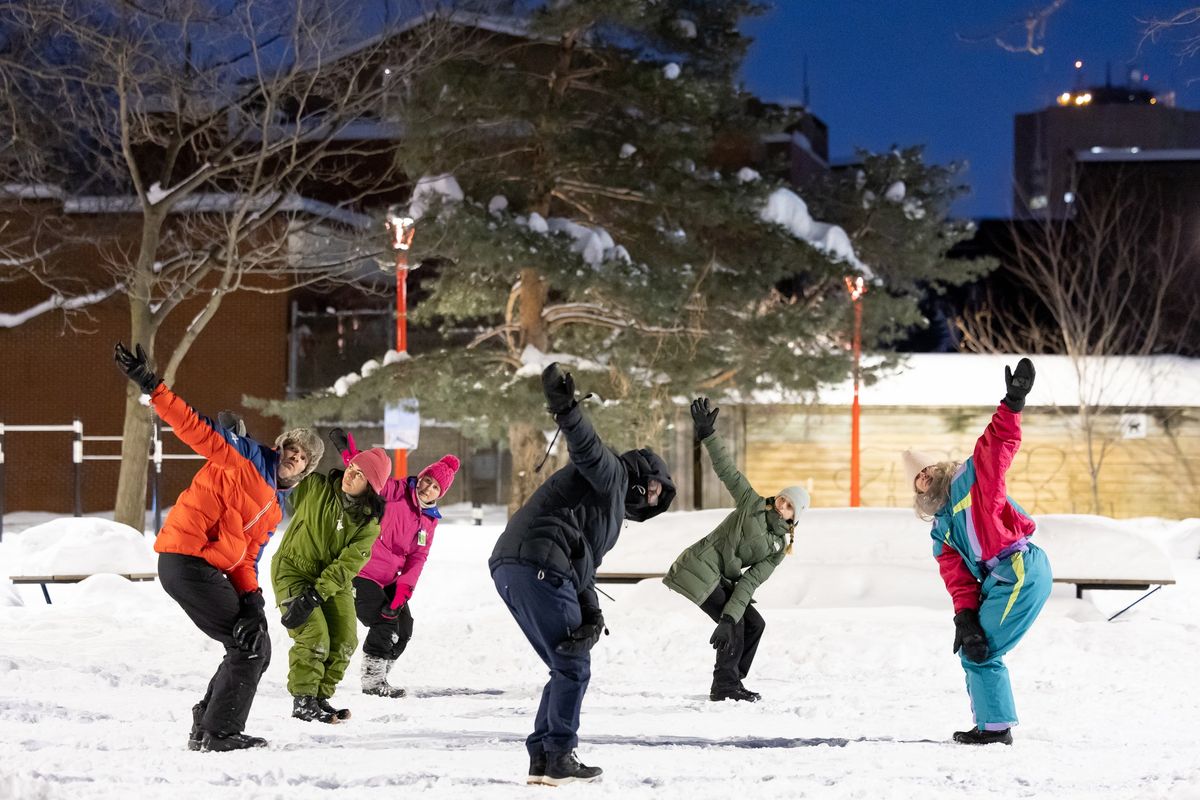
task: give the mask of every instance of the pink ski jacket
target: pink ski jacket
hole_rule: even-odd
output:
[[[373,544],[369,560],[359,573],[360,577],[369,579],[384,587],[396,583],[396,590],[392,606],[397,609],[410,599],[425,564],[433,542],[434,531],[441,516],[436,507],[422,509],[417,498],[415,475],[403,479],[389,478],[380,496],[386,501],[380,536]]]

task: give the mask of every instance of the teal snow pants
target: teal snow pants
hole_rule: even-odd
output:
[[[989,647],[989,659],[979,664],[960,656],[966,676],[966,684],[976,725],[979,730],[1004,730],[1018,723],[1008,670],[1002,659],[1023,637],[1039,614],[1049,596],[1052,585],[1052,573],[1048,559],[1040,548],[1030,543],[1026,551],[1015,553],[999,563],[982,583],[979,616]]]

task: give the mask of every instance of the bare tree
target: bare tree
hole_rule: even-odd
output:
[[[960,33],[958,37],[961,41],[973,42],[990,41],[1003,50],[1014,53],[1026,53],[1037,56],[1043,55],[1045,51],[1044,43],[1046,30],[1049,19],[1066,5],[1067,0],[1053,0],[1029,11],[1024,17],[1010,21],[998,29],[979,36],[967,36]]]
[[[130,337],[155,358],[160,375],[170,383],[197,337],[232,291],[285,292],[307,285],[354,281],[372,267],[375,248],[387,247],[381,233],[364,236],[374,225],[368,211],[404,187],[394,154],[401,124],[394,113],[407,83],[455,49],[450,28],[434,15],[390,19],[386,6],[340,0],[238,0],[230,5],[188,0],[141,4],[120,0],[49,0],[27,4],[6,4],[0,14],[0,109],[9,115],[5,184],[60,186],[66,211],[125,213],[138,220],[134,243],[127,237],[101,241],[100,283],[121,287],[130,304]],[[150,421],[132,384],[128,387],[116,519],[139,528],[143,519]],[[156,335],[185,304],[202,306],[179,340],[156,352]]]
[[[1000,297],[996,292],[960,319],[966,349],[997,353],[1061,353],[1069,356],[1078,384],[1078,406],[1067,412],[1076,415],[1086,454],[1093,514],[1100,511],[1099,479],[1105,460],[1119,440],[1111,419],[1131,402],[1126,390],[1135,382],[1152,382],[1160,377],[1145,356],[1183,353],[1200,338],[1200,321],[1194,301],[1197,260],[1194,230],[1187,229],[1184,216],[1155,192],[1120,172],[1093,178],[1076,193],[1073,216],[1011,225],[1011,249],[999,274],[1011,277],[1019,288],[1016,296]]]

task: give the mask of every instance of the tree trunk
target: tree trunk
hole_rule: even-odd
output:
[[[547,442],[540,428],[525,422],[514,422],[509,424],[509,446],[512,459],[512,473],[508,511],[510,518],[522,504],[523,505],[541,484],[553,471],[553,460],[547,462],[541,472],[535,472],[535,468],[544,455]]]
[[[147,469],[153,410],[140,404],[141,389],[130,380],[127,385],[120,471],[114,507],[114,520],[142,532],[145,526]],[[151,363],[157,367],[153,358],[155,330],[148,304],[138,296],[129,297],[131,318],[131,339],[127,344],[131,351],[140,343],[151,358]]]

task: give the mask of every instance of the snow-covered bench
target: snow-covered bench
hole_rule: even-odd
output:
[[[785,560],[772,579],[755,594],[760,602],[787,607],[814,607],[917,604],[937,607],[946,600],[931,549],[928,526],[907,509],[866,508],[862,509],[811,509],[802,517],[795,540],[796,555]],[[1145,590],[1156,587],[1109,618],[1115,618],[1163,586],[1176,583],[1167,553],[1152,541],[1136,534],[1131,526],[1116,520],[1088,515],[1038,515],[1039,528],[1034,541],[1048,553],[1057,583],[1075,585],[1077,599],[1090,590]],[[680,552],[716,526],[729,512],[728,508],[669,513],[639,525],[627,526],[616,546],[605,558],[596,579],[601,583],[631,583],[660,578]]]
[[[94,574],[111,574],[109,573],[93,573],[89,574],[55,575],[34,576],[30,575],[10,576],[9,580],[15,585],[26,584],[40,584],[46,604],[51,604],[51,599],[48,590],[48,584],[71,584],[78,583],[90,577]],[[112,573],[131,581],[151,581],[157,578],[157,573]]]

